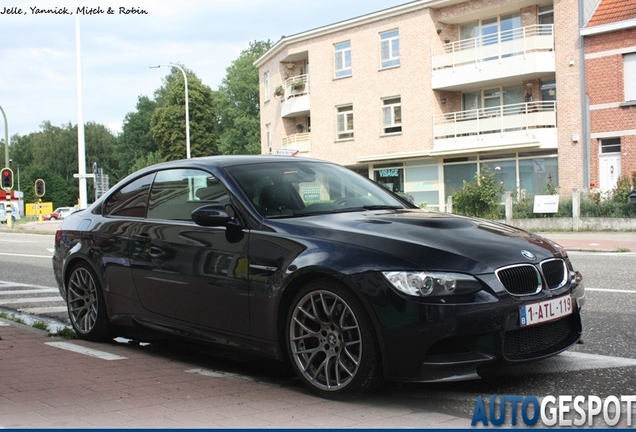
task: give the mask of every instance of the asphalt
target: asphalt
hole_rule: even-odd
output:
[[[0,428],[391,428],[470,428],[470,419],[436,411],[424,406],[403,406],[398,402],[380,398],[358,402],[336,402],[314,397],[300,386],[290,386],[249,373],[237,373],[230,368],[210,368],[190,357],[166,355],[166,351],[149,349],[128,342],[94,343],[75,339],[69,340],[29,326],[0,318]],[[626,253],[636,251],[636,232],[547,232],[541,234],[563,246],[566,250]],[[54,234],[60,222],[27,222],[8,229],[4,224],[0,230],[30,233]]]

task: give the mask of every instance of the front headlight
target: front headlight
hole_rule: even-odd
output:
[[[473,277],[469,275],[459,273],[441,272],[412,272],[393,271],[389,272],[381,272],[385,277],[397,290],[410,295],[425,297],[457,295],[464,295],[474,293],[482,289],[481,283]]]

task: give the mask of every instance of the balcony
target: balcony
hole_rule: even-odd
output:
[[[434,137],[434,149],[432,154],[449,154],[470,151],[483,151],[510,148],[536,147],[549,148],[556,148],[557,144],[556,129],[556,101],[538,101],[442,114],[433,117]]]
[[[546,73],[554,73],[555,69],[553,25],[536,25],[514,29],[470,39],[449,43],[439,47],[432,48],[432,87],[437,90],[460,91],[479,84],[482,86],[495,83],[499,80],[515,77],[517,81],[535,79]]]
[[[310,111],[309,86],[310,88],[309,77],[307,74],[292,77],[285,80],[283,87],[284,91],[282,98],[281,117],[294,117],[308,115]]]
[[[298,156],[311,157],[311,148],[310,133],[298,133],[283,137],[281,147],[275,150],[275,154],[280,154]]]

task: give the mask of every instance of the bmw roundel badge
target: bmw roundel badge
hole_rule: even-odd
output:
[[[536,260],[536,256],[531,252],[526,250],[522,250],[521,253],[523,256],[529,260]]]

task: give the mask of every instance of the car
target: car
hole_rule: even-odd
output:
[[[61,219],[61,218],[60,214],[56,211],[53,212],[48,214],[46,214],[42,215],[43,220],[48,221],[53,221]]]
[[[383,381],[432,382],[475,379],[485,370],[542,359],[563,352],[578,342],[582,335],[581,310],[586,298],[582,275],[573,268],[565,250],[551,240],[498,222],[421,209],[379,184],[337,164],[296,156],[248,155],[202,157],[156,164],[129,175],[87,208],[67,216],[56,233],[52,265],[61,296],[66,300],[71,326],[82,340],[105,341],[135,328],[150,329],[238,349],[286,362],[308,389],[322,397],[337,400],[359,397],[374,391]]]
[[[21,217],[18,206],[12,204],[12,205],[8,206],[11,208],[11,222],[14,223],[18,220],[21,220]],[[6,223],[7,221],[7,217],[6,213],[5,202],[0,202],[0,223]]]
[[[58,219],[63,219],[67,216],[73,212],[77,210],[76,207],[60,207],[56,209],[55,209],[53,213],[58,215]]]

